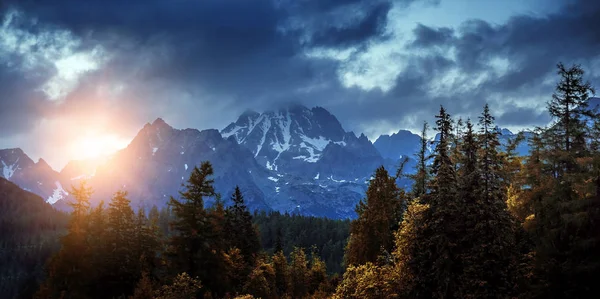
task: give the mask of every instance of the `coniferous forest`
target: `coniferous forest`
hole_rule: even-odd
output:
[[[476,119],[455,119],[441,106],[431,129],[440,137],[435,139],[433,155],[428,154],[429,124],[423,126],[421,150],[414,154],[418,161],[410,191],[399,187],[396,182],[403,176],[402,165],[397,169],[376,168],[363,200],[356,207],[357,219],[343,221],[268,212],[249,212],[239,187],[230,195],[233,205],[225,206],[220,194],[215,193],[212,164],[205,162],[194,168],[181,194],[170,198],[168,208],[133,211],[125,191],[116,192],[106,203],[90,207],[91,189],[84,184],[72,188],[72,211],[69,216],[36,211],[33,207],[1,201],[0,236],[0,287],[10,296],[26,298],[257,298],[596,298],[600,291],[596,278],[600,275],[600,115],[587,104],[595,89],[585,81],[583,70],[577,65],[569,67],[559,64],[556,91],[548,97],[548,112],[555,121],[527,137],[521,135],[507,145],[501,144],[493,113],[486,104]],[[17,273],[24,271],[20,267],[40,271],[10,286]],[[527,156],[518,156],[515,149],[520,142],[528,142],[531,150]],[[12,254],[20,244],[37,244],[49,245]],[[216,203],[208,208],[204,203],[209,198]]]

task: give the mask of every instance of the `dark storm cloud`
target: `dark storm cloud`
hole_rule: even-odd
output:
[[[501,91],[519,88],[527,84],[538,83],[544,79],[544,75],[554,71],[557,62],[562,61],[566,63],[585,62],[597,58],[599,53],[597,49],[600,45],[600,34],[594,29],[600,27],[600,1],[578,0],[569,5],[559,12],[546,17],[516,16],[510,19],[507,23],[495,26],[482,20],[473,20],[467,21],[455,32],[448,28],[431,28],[420,24],[414,32],[417,37],[413,43],[425,48],[439,47],[443,46],[456,48],[456,61],[464,72],[477,72],[489,69],[488,61],[495,57],[507,59],[510,64],[510,71],[506,74],[488,82],[494,91]]]
[[[134,110],[134,119],[171,115],[185,126],[208,127],[220,126],[232,120],[237,113],[249,108],[260,110],[285,101],[299,101],[307,105],[321,105],[331,109],[349,129],[358,130],[380,121],[401,125],[403,119],[432,117],[443,103],[454,114],[478,115],[484,103],[493,97],[503,113],[496,118],[501,125],[526,125],[525,118],[533,125],[547,121],[537,109],[514,108],[514,102],[552,93],[552,86],[545,81],[558,61],[584,63],[584,68],[599,56],[600,36],[595,29],[600,27],[600,4],[591,0],[578,0],[558,13],[543,17],[515,16],[503,24],[491,24],[483,20],[469,20],[455,28],[418,25],[411,31],[415,39],[405,46],[410,53],[388,63],[407,66],[393,81],[395,85],[387,92],[343,86],[337,73],[346,61],[305,56],[305,51],[317,48],[340,50],[352,48],[363,54],[368,45],[387,39],[388,13],[392,7],[408,7],[413,1],[434,4],[439,1],[309,0],[258,1],[236,0],[227,1],[101,0],[44,0],[4,1],[3,9],[17,9],[47,28],[67,29],[81,39],[81,48],[93,48],[99,45],[111,52],[111,59],[98,71],[85,77],[79,87],[62,102],[62,111],[75,111],[78,102],[87,101],[93,106],[105,101],[102,96],[85,96],[99,84],[126,83],[118,116]],[[25,79],[25,73],[15,68],[10,74],[3,65],[1,87],[10,92],[0,98],[0,120],[10,114],[26,123],[42,114],[26,107],[38,107],[41,95],[31,91],[33,86],[39,86],[45,78]],[[467,77],[447,93],[435,94],[430,93],[452,69]],[[509,62],[507,72],[494,72],[493,59]],[[476,86],[462,90],[463,86],[475,81],[477,76],[483,76]],[[14,127],[2,126],[0,134],[19,131]],[[600,73],[589,72],[595,81]],[[32,33],[40,29],[31,26]]]
[[[454,30],[450,28],[445,27],[437,28],[433,28],[426,26],[422,24],[419,24],[414,28],[413,33],[416,38],[409,45],[409,47],[422,48],[428,48],[434,46],[449,46],[449,44],[454,38]]]
[[[144,109],[150,109],[148,115],[162,113],[152,109],[152,101],[165,101],[164,97],[156,99],[156,86],[193,94],[199,90],[208,95],[200,98],[231,99],[231,106],[238,107],[241,100],[245,106],[268,106],[272,102],[293,97],[294,91],[323,82],[324,78],[334,81],[337,62],[306,58],[302,53],[308,47],[337,47],[358,46],[380,36],[385,25],[391,4],[384,1],[347,0],[343,1],[321,1],[315,0],[294,2],[248,1],[171,1],[149,0],[120,1],[92,0],[84,1],[66,0],[40,1],[21,0],[4,2],[3,9],[16,9],[48,28],[67,29],[82,40],[81,48],[91,48],[100,45],[112,53],[111,59],[101,72],[108,72],[129,85],[144,88],[135,93],[146,97]],[[308,45],[302,38],[307,36],[312,37]],[[341,21],[325,18],[339,15]],[[163,89],[165,97],[169,97]]]
[[[313,46],[338,47],[343,48],[360,44],[371,38],[383,38],[385,27],[387,23],[387,15],[392,6],[390,2],[380,2],[378,3],[374,1],[375,4],[370,7],[361,7],[365,12],[361,13],[364,17],[357,19],[355,15],[350,22],[338,26],[330,20],[325,20],[325,23],[329,22],[329,25],[324,24],[322,30],[316,30],[312,35],[310,44]]]
[[[495,120],[501,123],[506,123],[510,124],[514,126],[522,126],[531,128],[537,125],[549,122],[550,118],[548,114],[544,111],[540,111],[535,109],[527,108],[515,108],[503,114]]]
[[[17,132],[21,132],[29,129],[37,123],[39,117],[43,115],[44,109],[49,106],[42,93],[38,91],[31,90],[31,86],[39,84],[38,78],[25,78],[26,75],[15,69],[4,65],[0,65],[0,90],[2,91],[0,95],[0,138],[9,136]]]
[[[420,67],[410,67],[398,77],[405,76],[407,72],[428,82],[420,82],[421,95],[411,91],[412,96],[404,96],[404,90],[411,90],[410,80],[407,85],[397,80],[398,85],[391,91],[393,95],[400,100],[392,101],[397,108],[388,107],[393,111],[401,111],[405,116],[418,111],[410,107],[434,107],[441,103],[450,107],[450,111],[459,114],[477,115],[485,102],[493,102],[504,114],[498,115],[497,121],[502,125],[518,126],[527,125],[544,125],[549,119],[545,112],[538,109],[517,107],[516,105],[544,96],[548,101],[553,91],[554,82],[558,79],[555,73],[557,63],[561,61],[567,64],[581,63],[588,72],[586,75],[597,87],[600,83],[600,72],[594,69],[600,59],[600,33],[595,29],[600,27],[600,1],[580,0],[571,2],[559,12],[543,17],[523,15],[511,17],[505,24],[494,25],[482,20],[469,20],[464,22],[458,28],[432,27],[421,24],[417,25],[413,31],[415,39],[405,47],[420,54],[411,58],[412,64]],[[476,86],[465,93],[460,90],[461,85],[470,83],[462,82],[452,94],[433,96],[428,95],[426,90],[437,83],[436,75],[455,66],[457,74],[467,74],[474,82],[479,75],[484,77]],[[545,108],[544,103],[530,103],[538,107]],[[454,52],[453,56],[449,55],[450,49]],[[494,63],[507,64],[499,66]]]

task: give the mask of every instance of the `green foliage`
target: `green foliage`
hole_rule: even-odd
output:
[[[340,299],[354,298],[359,299],[365,298],[369,299],[382,298],[394,298],[398,297],[395,293],[391,284],[393,281],[393,272],[390,266],[378,266],[372,263],[368,262],[364,264],[356,266],[352,265],[347,268],[344,274],[342,283],[337,288],[333,298]]]
[[[43,267],[47,259],[60,248],[59,237],[64,234],[68,220],[67,215],[54,209],[41,198],[33,194],[22,190],[14,184],[0,177],[0,293],[2,298],[31,298],[38,288],[40,282],[44,275]]]
[[[217,243],[222,241],[217,234],[217,229],[213,217],[204,207],[204,198],[209,197],[216,197],[211,177],[214,171],[210,163],[203,162],[200,168],[195,166],[186,185],[186,190],[180,193],[181,201],[171,198],[170,203],[175,217],[171,224],[174,232],[169,239],[169,250],[167,254],[170,258],[170,270],[180,273],[184,272],[200,279],[210,289],[217,287],[211,283],[215,277],[213,271],[218,270],[211,267],[218,263],[222,252],[216,251],[223,249]]]
[[[412,194],[413,198],[417,198],[423,196],[427,191],[427,187],[429,179],[429,168],[427,165],[429,158],[427,154],[428,146],[429,142],[427,136],[428,125],[426,121],[423,125],[421,136],[421,142],[419,151],[416,156],[418,161],[417,165],[416,172],[412,177],[414,181],[412,190]]]
[[[251,294],[258,298],[270,299],[271,298],[277,298],[275,282],[275,271],[272,265],[264,261],[259,261],[248,277],[247,281],[243,289],[245,293]]]
[[[284,214],[277,212],[266,212],[262,211],[254,213],[253,220],[260,234],[260,240],[263,250],[270,254],[278,253],[277,246],[278,242],[285,256],[289,256],[295,247],[310,248],[314,245],[321,259],[325,262],[327,269],[330,274],[343,272],[342,262],[343,262],[344,251],[349,234],[350,220],[337,220],[308,216]]]
[[[247,269],[243,270],[243,274],[247,275],[255,263],[256,256],[260,250],[260,245],[258,233],[253,224],[252,217],[245,204],[243,196],[239,188],[237,185],[231,198],[233,205],[227,208],[225,212],[225,236],[230,240],[228,246],[240,249],[240,253],[243,257]]]
[[[176,276],[172,284],[163,286],[158,290],[156,291],[154,299],[193,299],[197,298],[198,293],[202,286],[201,282],[196,278],[191,278],[188,274],[184,272]]]
[[[291,254],[289,267],[290,287],[290,295],[295,298],[302,298],[308,295],[309,291],[309,274],[308,263],[305,252],[302,248],[295,248]]]
[[[285,295],[290,288],[290,279],[287,259],[286,258],[283,253],[283,251],[279,251],[273,256],[272,261],[275,278],[274,277],[275,283],[275,288],[277,296],[281,297]]]
[[[347,265],[356,265],[368,262],[375,262],[381,254],[390,253],[393,251],[394,233],[398,228],[402,213],[405,197],[405,193],[397,188],[395,177],[390,176],[384,167],[379,167],[376,171],[373,179],[370,181],[365,200],[361,200],[355,208],[359,218],[352,222],[350,229],[351,234],[347,245],[345,258]]]

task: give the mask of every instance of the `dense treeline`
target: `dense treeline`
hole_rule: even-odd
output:
[[[107,205],[103,204],[90,208],[91,189],[84,183],[70,191],[75,200],[71,203],[72,211],[66,235],[61,238],[62,247],[50,260],[47,266],[47,276],[36,294],[36,298],[229,298],[248,293],[261,298],[301,298],[313,295],[320,298],[334,291],[335,284],[330,281],[325,263],[319,256],[323,254],[334,255],[338,249],[340,256],[348,231],[348,222],[287,215],[257,213],[258,226],[254,224],[252,215],[245,205],[242,191],[237,187],[231,196],[232,206],[225,207],[221,198],[214,190],[212,177],[213,171],[211,163],[205,162],[193,170],[179,199],[171,197],[168,208],[161,211],[153,207],[147,216],[142,208],[135,214],[124,191],[117,192]],[[276,240],[271,255],[261,249],[258,225],[276,231]],[[306,248],[292,246],[291,241],[310,242],[312,237],[325,246]],[[300,237],[310,229],[322,229],[314,236]],[[204,203],[207,198],[214,198],[215,204],[208,208]],[[289,258],[284,254],[284,243],[286,248],[290,248]],[[325,229],[332,229],[332,234],[322,234]],[[291,235],[299,233],[300,238]]]
[[[413,177],[415,187],[410,195],[395,190],[388,173],[380,169],[369,187],[366,202],[361,202],[357,209],[360,218],[352,223],[346,259],[349,265],[335,294],[337,298],[596,298],[600,291],[595,279],[600,273],[600,116],[588,106],[589,95],[595,93],[589,83],[583,82],[583,71],[576,65],[569,68],[558,64],[560,79],[548,108],[555,121],[550,127],[541,129],[529,140],[531,151],[528,157],[517,157],[514,152],[519,137],[502,152],[494,119],[487,104],[476,125],[471,121],[453,120],[442,106],[436,118],[436,129],[439,134],[432,157],[426,157],[426,143],[417,156],[419,160],[417,172]],[[397,216],[391,208],[383,209],[376,207],[396,207],[404,204],[408,205],[402,216]]]
[[[325,263],[328,273],[332,274],[343,272],[343,261],[344,251],[349,233],[350,220],[334,220],[309,216],[282,214],[278,212],[266,212],[262,211],[254,213],[254,222],[258,229],[262,246],[267,253],[272,254],[282,249],[286,256],[290,255],[296,247],[306,248],[316,252]]]
[[[31,298],[36,291],[44,273],[43,268],[45,261],[60,248],[58,237],[64,233],[64,228],[68,219],[67,215],[55,210],[40,197],[29,192],[24,191],[14,184],[0,177],[0,298]]]
[[[46,268],[47,276],[36,294],[37,298],[288,298],[593,298],[600,292],[595,280],[600,273],[600,116],[587,106],[592,87],[582,80],[584,73],[579,66],[566,67],[558,64],[560,81],[547,107],[555,122],[546,128],[539,128],[527,141],[531,150],[527,157],[519,157],[515,150],[522,136],[502,146],[494,118],[487,104],[476,120],[454,120],[442,106],[436,116],[435,129],[439,135],[432,155],[428,157],[427,124],[423,127],[423,137],[412,189],[408,192],[396,184],[402,176],[402,167],[391,173],[383,167],[376,169],[365,196],[356,207],[357,219],[350,222],[265,212],[249,213],[239,188],[231,195],[232,205],[226,208],[213,186],[213,168],[207,161],[194,168],[179,199],[171,198],[168,209],[133,212],[125,192],[117,192],[108,204],[89,208],[91,190],[84,184],[72,190],[75,199],[66,234],[60,240],[62,247],[50,260]],[[206,208],[205,199],[216,203]],[[341,278],[331,273],[344,272]]]

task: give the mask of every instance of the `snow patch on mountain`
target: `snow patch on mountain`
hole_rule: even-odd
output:
[[[291,121],[292,123],[291,117],[289,111],[287,111],[285,120],[284,122],[281,114],[279,117],[279,130],[283,136],[283,140],[280,141],[277,135],[275,135],[276,140],[271,143],[273,150],[278,151],[278,156],[274,159],[277,160],[282,152],[286,151],[290,148],[291,142]]]
[[[8,165],[2,160],[1,162],[3,167],[3,177],[8,180],[9,179],[13,176],[15,172],[18,168],[18,166],[17,164],[19,160],[19,158],[17,158],[14,164]]]
[[[53,190],[53,194],[46,200],[47,203],[52,204],[56,203],[57,201],[62,199],[66,197],[68,194],[63,188],[60,182],[56,180],[55,184],[56,188]]]
[[[266,136],[271,126],[271,122],[265,121],[263,121],[262,124],[261,128],[262,132],[262,136],[255,154],[255,157],[258,156],[258,155],[263,147],[266,139]]]

